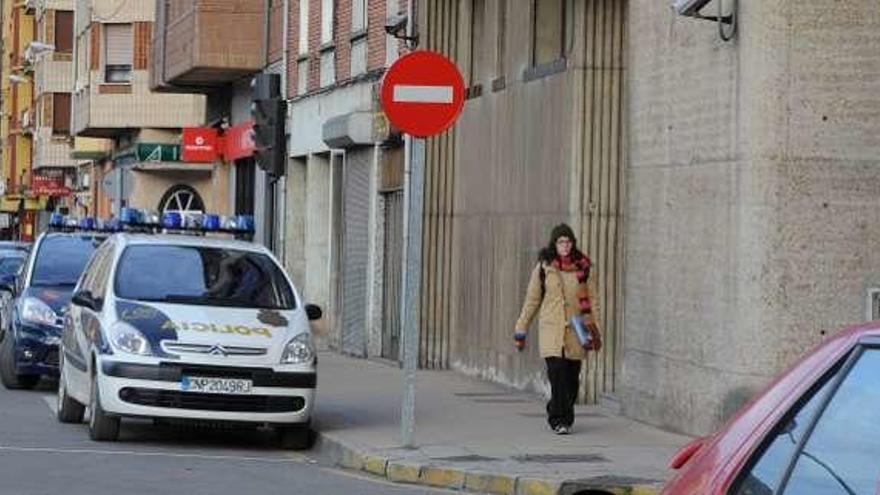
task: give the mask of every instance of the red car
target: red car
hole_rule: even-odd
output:
[[[697,439],[680,450],[672,460],[671,467],[679,471],[661,493],[668,495],[880,495],[880,324],[874,323],[844,331],[822,344],[772,383],[769,387],[741,409],[726,425],[713,436]]]

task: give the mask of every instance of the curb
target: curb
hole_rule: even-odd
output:
[[[623,482],[615,483],[580,480],[556,480],[516,476],[504,473],[497,473],[439,466],[386,457],[370,450],[355,448],[332,436],[317,432],[315,445],[310,453],[349,470],[360,471],[383,478],[392,482],[494,495],[575,495],[585,490],[595,490],[612,495],[659,495],[658,486]]]

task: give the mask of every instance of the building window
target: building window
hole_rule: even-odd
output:
[[[322,0],[321,23],[321,45],[333,42],[334,3],[334,0]]]
[[[297,95],[302,95],[307,94],[308,88],[309,63],[308,59],[304,59],[299,61],[297,68]]]
[[[367,4],[367,0],[352,0],[352,33],[358,33],[365,30],[367,26],[366,22]]]
[[[564,57],[564,41],[566,37],[566,6],[567,0],[532,0],[532,66],[538,66],[548,64]]]
[[[70,134],[71,106],[71,95],[68,93],[52,93],[52,134],[57,135],[66,136]]]
[[[59,11],[55,11],[55,17],[54,44],[56,53],[72,53],[74,40],[73,31],[73,11]]]
[[[174,186],[165,192],[159,204],[159,210],[162,212],[172,211],[184,213],[201,213],[205,211],[204,203],[199,194],[192,187],[182,184]]]
[[[308,44],[309,36],[309,0],[299,0],[299,54],[307,54],[309,50]]]
[[[367,51],[368,45],[366,35],[352,42],[351,47],[351,74],[353,77],[365,74],[367,70]]]
[[[321,73],[320,76],[320,84],[321,88],[333,85],[335,82],[335,51],[331,49],[332,50],[327,50],[321,53],[320,68]]]
[[[483,66],[482,62],[485,50],[484,44],[485,24],[485,0],[471,0],[470,50],[470,78],[469,85],[472,87],[480,83],[482,75]]]
[[[133,52],[133,45],[132,24],[104,24],[105,40],[105,82],[110,83],[131,83]]]

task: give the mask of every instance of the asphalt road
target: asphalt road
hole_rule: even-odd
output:
[[[170,494],[207,495],[342,494],[437,495],[449,492],[397,485],[339,470],[311,458],[308,452],[298,453],[279,449],[271,430],[228,430],[174,426],[155,426],[149,421],[123,421],[119,442],[98,444],[89,439],[86,424],[67,425],[57,422],[54,415],[54,384],[44,381],[36,391],[9,391],[0,386],[0,495],[127,495]]]

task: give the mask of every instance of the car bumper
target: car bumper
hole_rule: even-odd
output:
[[[15,352],[16,370],[18,374],[27,375],[39,375],[58,376],[58,356],[60,340],[60,330],[32,327],[26,325],[18,328],[15,334]]]
[[[105,361],[101,363],[98,381],[102,406],[108,413],[125,416],[242,422],[269,424],[302,424],[309,421],[315,398],[315,372],[297,373],[277,373],[266,370],[252,378],[253,384],[250,394],[242,395],[194,393],[182,391],[180,377],[185,371],[185,365],[144,365]],[[219,375],[217,367],[210,374]],[[231,372],[236,372],[236,368],[226,368]]]

